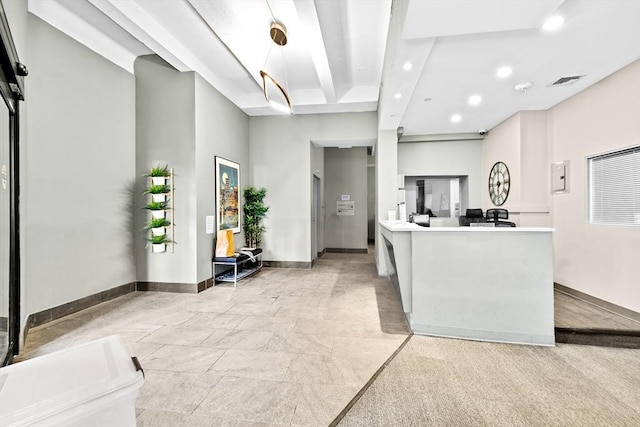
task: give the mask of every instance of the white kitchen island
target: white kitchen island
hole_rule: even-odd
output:
[[[412,331],[417,334],[489,341],[555,346],[554,325],[553,265],[552,228],[425,227],[398,221],[380,221],[380,229],[389,258],[391,280],[398,291],[407,320]]]

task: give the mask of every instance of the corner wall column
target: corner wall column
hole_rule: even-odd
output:
[[[393,130],[379,130],[375,154],[375,161],[376,165],[375,174],[377,192],[376,197],[375,243],[376,263],[379,276],[386,276],[389,274],[388,263],[383,237],[380,233],[380,227],[378,221],[387,219],[388,211],[397,211],[397,181],[398,169],[397,165],[398,139],[397,132],[394,128]]]

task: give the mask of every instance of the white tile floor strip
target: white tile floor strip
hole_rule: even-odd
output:
[[[31,330],[21,360],[112,334],[121,334],[131,353],[139,358],[148,377],[137,399],[138,426],[254,426],[287,425],[318,426],[327,425],[335,418],[386,359],[398,348],[408,334],[400,307],[390,282],[377,277],[373,256],[364,254],[327,254],[310,270],[286,269],[265,269],[255,276],[241,281],[236,289],[230,284],[218,285],[197,295],[142,292],[127,295]]]

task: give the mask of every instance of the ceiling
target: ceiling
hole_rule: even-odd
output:
[[[547,109],[640,58],[640,0],[330,0],[97,0],[29,0],[29,11],[131,73],[137,56],[156,53],[179,71],[195,71],[250,116],[283,114],[270,107],[263,96],[259,71],[263,68],[288,90],[295,114],[378,111],[380,129],[403,129],[404,135],[432,135],[465,133],[492,128],[518,111]],[[274,19],[286,26],[289,40],[285,47],[276,46],[270,39],[269,28]],[[565,24],[555,31],[543,31],[542,24],[553,15],[562,15]],[[583,76],[570,84],[551,86],[560,77]],[[511,66],[512,74],[502,79],[495,75],[499,67]],[[527,81],[533,85],[526,91],[516,91],[513,86]],[[472,94],[481,97],[478,105],[468,103]],[[454,114],[460,115],[457,123],[450,120]]]

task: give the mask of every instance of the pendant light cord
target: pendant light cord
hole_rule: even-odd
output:
[[[286,64],[284,58],[284,54],[282,54],[283,66],[285,77],[285,85],[288,89],[288,78],[286,70]],[[273,20],[274,23],[278,23],[268,0],[265,0],[266,3]],[[263,69],[266,69],[266,67],[270,54],[272,48],[272,44],[269,44],[269,48],[268,53],[263,66]]]
[[[273,21],[273,22],[277,22],[277,20],[276,20],[270,5],[268,0],[265,0],[267,4],[267,6],[272,17]]]

